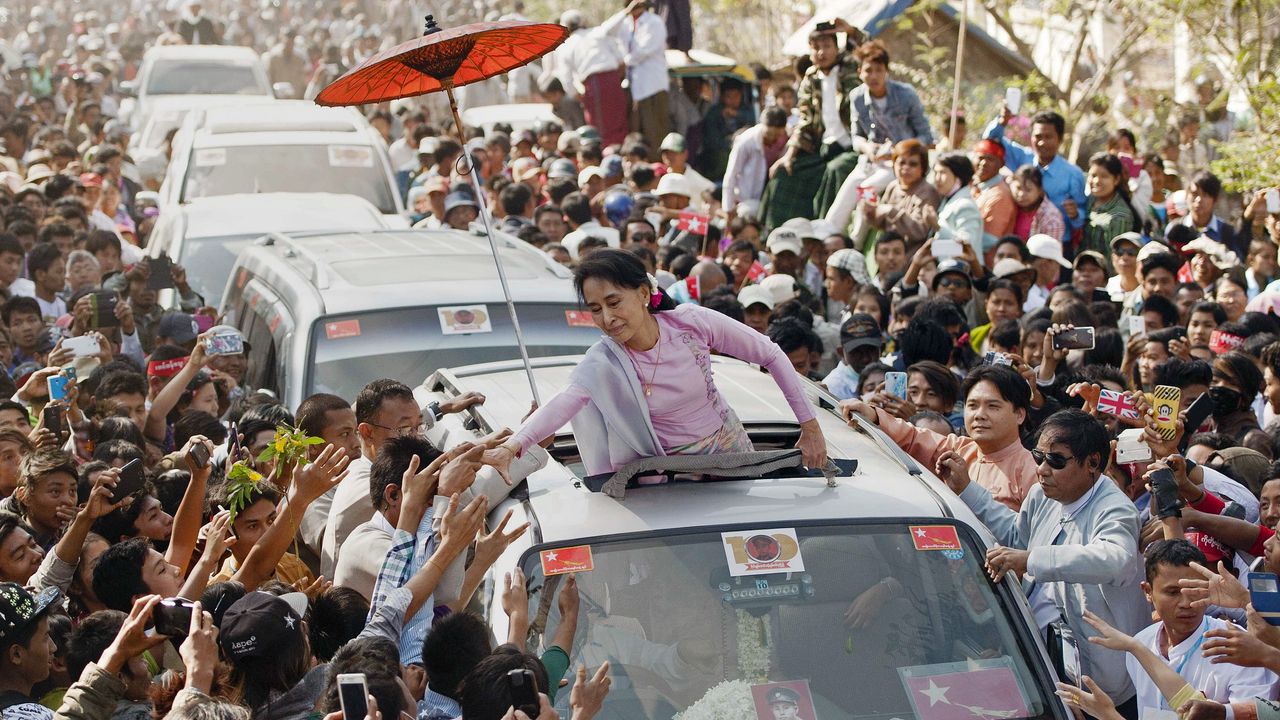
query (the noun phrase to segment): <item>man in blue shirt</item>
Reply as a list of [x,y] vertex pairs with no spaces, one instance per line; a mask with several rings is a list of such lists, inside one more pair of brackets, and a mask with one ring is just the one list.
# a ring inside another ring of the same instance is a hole
[[1042,111],[1032,118],[1031,135],[1032,147],[1030,148],[1004,138],[1005,125],[1013,115],[1006,106],[1001,115],[984,130],[984,138],[1001,142],[1005,150],[1005,164],[1011,171],[1032,162],[1041,170],[1045,195],[1059,208],[1065,220],[1067,236],[1061,239],[1066,243],[1072,234],[1083,226],[1086,214],[1085,177],[1082,170],[1059,155],[1058,151],[1065,133],[1065,122],[1062,116],[1053,111]]

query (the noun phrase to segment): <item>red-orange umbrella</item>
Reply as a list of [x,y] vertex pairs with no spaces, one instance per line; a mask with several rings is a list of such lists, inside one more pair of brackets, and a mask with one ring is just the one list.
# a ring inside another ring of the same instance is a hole
[[[454,88],[502,74],[529,63],[560,45],[570,30],[557,24],[510,21],[478,23],[442,30],[428,14],[423,36],[373,56],[323,89],[314,100],[317,104],[331,106],[365,105],[444,90],[448,96],[459,139],[465,146],[463,127],[453,92]],[[466,169],[471,178],[491,248],[534,400],[540,399],[503,265],[492,231],[478,174],[472,165]],[[462,159],[469,164],[469,157],[465,152]]]

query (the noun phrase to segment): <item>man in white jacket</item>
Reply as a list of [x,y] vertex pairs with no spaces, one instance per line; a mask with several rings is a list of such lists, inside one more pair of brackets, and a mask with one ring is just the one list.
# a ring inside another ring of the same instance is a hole
[[1056,412],[1043,423],[1036,447],[1031,453],[1038,466],[1040,482],[1031,489],[1018,513],[993,500],[987,489],[969,481],[968,468],[959,453],[949,452],[939,457],[936,472],[989,529],[999,544],[987,552],[987,567],[997,582],[1010,572],[1020,579],[1037,624],[1043,629],[1054,623],[1065,623],[1074,634],[1083,674],[1088,675],[1113,699],[1125,717],[1136,717],[1135,688],[1126,670],[1124,655],[1086,641],[1099,633],[1082,620],[1086,609],[1127,634],[1132,634],[1149,624],[1150,610],[1142,589],[1143,567],[1138,547],[1139,515],[1131,500],[1103,473],[1110,451],[1109,434],[1100,421],[1081,411],[1072,409]]
[[779,159],[786,150],[788,114],[781,108],[776,106],[765,109],[758,124],[740,133],[733,143],[723,181],[722,206],[730,218],[736,215],[737,207],[741,202],[760,201],[771,165]]

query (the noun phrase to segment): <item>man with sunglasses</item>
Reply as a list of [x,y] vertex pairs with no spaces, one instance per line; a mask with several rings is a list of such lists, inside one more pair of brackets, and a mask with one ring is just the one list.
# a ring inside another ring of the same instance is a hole
[[1026,379],[1006,365],[982,365],[969,373],[962,388],[966,437],[953,434],[945,436],[906,422],[875,406],[875,395],[867,402],[849,400],[840,404],[843,415],[850,420],[854,412],[881,428],[895,442],[920,463],[933,469],[943,457],[955,457],[973,473],[973,480],[999,503],[1003,503],[1011,511],[1017,511],[1039,479],[1035,463],[1020,441],[1019,429],[1030,411],[1031,389]]
[[1030,452],[1041,480],[1029,493],[1018,513],[996,501],[987,489],[969,479],[970,465],[960,453],[946,452],[938,459],[937,474],[984,523],[1000,543],[987,552],[988,571],[997,583],[1009,572],[1020,578],[1038,625],[1043,629],[1064,621],[1077,639],[1082,674],[1089,675],[1116,703],[1122,715],[1136,718],[1135,689],[1125,669],[1125,656],[1084,640],[1098,633],[1082,619],[1087,610],[1129,635],[1149,624],[1149,607],[1142,592],[1143,567],[1138,545],[1140,525],[1138,512],[1130,499],[1103,473],[1110,450],[1109,434],[1101,422],[1083,411],[1068,408],[1051,415],[1042,425],[1036,447]]

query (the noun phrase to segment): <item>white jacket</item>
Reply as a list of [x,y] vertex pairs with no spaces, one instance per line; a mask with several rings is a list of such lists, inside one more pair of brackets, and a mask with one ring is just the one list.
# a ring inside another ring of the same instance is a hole
[[765,156],[763,143],[764,125],[758,124],[741,132],[734,141],[728,160],[723,182],[722,206],[726,212],[733,212],[739,203],[747,201],[759,201],[762,196],[769,168]]

